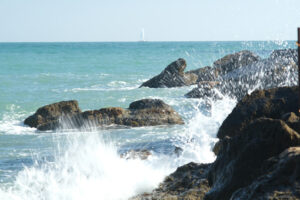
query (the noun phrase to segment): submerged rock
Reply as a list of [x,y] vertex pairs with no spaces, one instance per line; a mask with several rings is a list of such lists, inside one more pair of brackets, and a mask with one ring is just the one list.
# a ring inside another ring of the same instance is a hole
[[160,88],[171,87],[178,87],[195,84],[198,78],[194,73],[191,73],[185,74],[184,71],[186,67],[186,62],[184,59],[180,58],[179,59],[175,61],[170,64],[158,75],[143,83],[140,87]]
[[134,150],[130,150],[126,152],[121,154],[120,157],[126,159],[126,160],[131,159],[137,159],[144,160],[149,159],[147,158],[153,154],[148,150],[146,149],[136,149]]
[[[129,105],[129,109],[125,109],[116,107],[103,108],[99,110],[92,110],[81,112],[76,101],[76,107],[62,107],[67,103],[63,102],[48,105],[38,109],[36,113],[25,120],[25,124],[30,124],[40,130],[53,130],[59,128],[70,128],[93,127],[112,125],[119,125],[136,127],[141,126],[169,125],[176,124],[184,124],[183,120],[175,110],[161,100],[157,99],[144,99],[142,100],[136,101]],[[47,108],[47,115],[40,113],[45,113],[45,108]]]

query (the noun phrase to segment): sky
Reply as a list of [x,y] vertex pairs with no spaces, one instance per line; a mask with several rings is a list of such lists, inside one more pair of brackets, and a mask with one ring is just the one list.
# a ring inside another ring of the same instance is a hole
[[61,42],[76,41],[80,42],[89,41],[140,41],[141,30],[145,29],[145,40],[150,41],[212,41],[257,40],[296,40],[297,32],[297,27],[300,27],[300,0],[0,0],[0,42]]

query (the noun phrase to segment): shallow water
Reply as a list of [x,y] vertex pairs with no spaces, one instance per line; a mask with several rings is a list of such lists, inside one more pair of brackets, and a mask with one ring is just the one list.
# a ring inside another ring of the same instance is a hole
[[[150,191],[162,181],[164,177],[173,171],[179,166],[192,161],[206,163],[215,160],[212,148],[216,140],[216,133],[220,125],[236,104],[236,100],[228,98],[218,101],[212,101],[212,107],[210,112],[204,109],[201,99],[188,99],[182,96],[194,87],[152,89],[148,88],[138,88],[142,82],[159,73],[171,62],[181,57],[187,60],[187,70],[211,65],[213,61],[227,54],[246,49],[250,50],[263,57],[267,57],[273,49],[294,48],[294,42],[282,42],[159,42],[125,43],[0,43],[0,151],[0,199],[126,199],[141,192]],[[143,98],[160,98],[174,108],[184,119],[186,125],[165,126],[117,129],[97,129],[89,127],[85,130],[66,130],[41,132],[23,125],[23,120],[41,106],[62,100],[77,99],[82,110],[97,109],[110,106],[127,107],[131,102]],[[153,155],[146,161],[121,159],[119,154],[130,149],[150,149]],[[176,145],[184,151],[178,158],[173,152]]]

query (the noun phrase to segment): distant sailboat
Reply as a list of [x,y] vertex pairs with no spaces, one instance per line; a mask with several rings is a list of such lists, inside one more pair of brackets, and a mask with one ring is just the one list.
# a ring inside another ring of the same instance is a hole
[[141,35],[140,42],[145,42],[145,36],[144,29],[141,30],[141,34],[140,37]]

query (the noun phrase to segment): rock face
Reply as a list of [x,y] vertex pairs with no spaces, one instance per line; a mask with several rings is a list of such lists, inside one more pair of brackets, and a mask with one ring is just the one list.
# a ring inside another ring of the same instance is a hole
[[260,58],[260,57],[256,55],[249,51],[245,50],[236,53],[227,55],[224,57],[214,62],[213,66],[218,73],[220,75],[221,75],[225,74],[234,70],[253,63],[261,59]]
[[140,87],[160,88],[171,87],[178,87],[195,84],[198,78],[194,73],[191,73],[185,74],[184,71],[186,67],[186,62],[184,59],[180,58],[179,59],[175,61],[170,64],[158,75],[143,83]]
[[70,101],[64,101],[44,106],[40,108],[31,116],[26,119],[25,118],[24,124],[28,125],[28,126],[42,129],[42,127],[48,126],[50,127],[53,123],[53,125],[58,121],[60,117],[65,116],[70,116],[75,115],[79,113],[81,113],[81,111],[76,100],[72,100]]
[[268,172],[268,174],[262,176],[257,179],[250,185],[246,187],[242,188],[238,190],[232,195],[231,200],[237,200],[241,199],[245,200],[258,199],[289,199],[293,200],[300,199],[300,187],[299,189],[300,181],[300,147],[290,147],[278,156],[271,158],[267,161],[273,163],[273,169]]
[[99,110],[92,110],[81,112],[76,101],[70,101],[67,105],[75,102],[75,107],[66,107],[66,101],[48,105],[38,109],[34,115],[27,118],[24,123],[40,130],[53,130],[59,128],[77,128],[94,126],[117,125],[131,126],[135,127],[140,126],[147,126],[180,124],[184,124],[184,122],[176,111],[162,101],[157,99],[145,99],[137,101],[130,104],[129,109],[118,108],[118,107],[103,108]]
[[254,91],[251,95],[247,95],[240,101],[229,115],[224,121],[221,126],[217,134],[218,138],[222,139],[226,136],[232,137],[240,133],[242,129],[254,120],[258,118],[263,117],[278,119],[281,119],[281,116],[286,113],[292,112],[296,113],[298,109],[297,107],[298,103],[298,87],[283,87],[274,89],[262,90]]
[[191,163],[178,168],[174,173],[167,177],[161,185],[150,193],[146,193],[138,196],[132,199],[144,200],[165,199],[181,199],[230,200],[275,199],[281,200],[290,199],[300,199],[300,117],[293,112],[297,112],[298,98],[297,87],[285,87],[260,91],[256,91],[239,102],[237,106],[224,122],[219,131],[220,135],[220,141],[215,145],[214,150],[217,156],[214,163],[203,165]]
[[145,193],[130,199],[133,200],[171,200],[169,199],[176,200],[202,200],[206,192],[208,192],[210,188],[208,182],[206,178],[209,167],[209,165],[192,163],[190,163],[178,168],[174,173],[165,178],[164,182],[156,189],[151,193]]
[[[291,86],[296,85],[298,76],[297,71],[297,50],[288,49],[284,50],[276,50],[272,52],[269,58],[264,59],[260,59],[246,50],[235,54],[229,55],[215,62],[211,70],[215,76],[207,80],[203,79],[198,81],[209,81],[218,82],[220,83],[211,88],[201,87],[203,85],[198,83],[198,87],[189,92],[185,96],[189,98],[216,98],[215,95],[218,94],[218,98],[225,95],[240,100],[247,94],[255,89],[267,89],[282,86]],[[212,72],[206,72],[201,75],[204,76],[211,77]],[[211,89],[219,91],[217,92],[210,92]]]
[[266,118],[259,118],[245,127],[240,134],[232,138],[223,139],[222,142],[217,159],[213,164],[209,173],[209,182],[212,188],[206,196],[206,199],[229,199],[234,192],[241,187],[245,187],[253,182],[258,177],[263,175],[269,173],[269,167],[270,163],[266,163],[268,159],[279,154],[287,148],[300,145],[300,135],[294,130],[289,127],[286,123],[281,120]]

